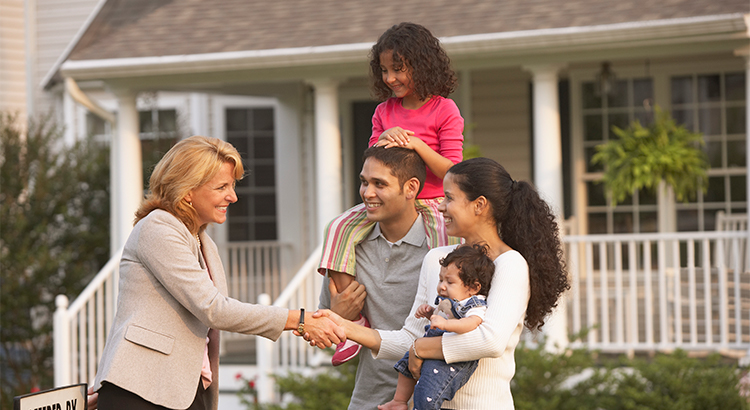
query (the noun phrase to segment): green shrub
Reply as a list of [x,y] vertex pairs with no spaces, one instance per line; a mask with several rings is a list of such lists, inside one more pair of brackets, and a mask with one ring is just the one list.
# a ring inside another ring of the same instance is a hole
[[[586,349],[568,349],[556,354],[546,351],[541,342],[536,348],[520,343],[516,350],[516,374],[510,383],[516,410],[749,410],[748,400],[740,395],[740,370],[734,362],[726,360],[717,354],[704,358],[690,358],[685,351],[678,350],[671,354],[658,354],[652,358],[609,357]],[[354,385],[356,364],[351,362],[310,378],[295,373],[275,379],[282,393],[288,393],[295,399],[285,407],[277,404],[255,405],[248,395],[252,397],[252,384],[239,395],[250,410],[347,409]]]
[[[511,384],[516,410],[532,409],[567,410],[589,409],[594,410],[689,410],[730,409],[741,410],[750,408],[747,399],[739,395],[740,372],[736,364],[726,362],[717,354],[701,359],[689,357],[684,351],[678,350],[671,354],[659,354],[650,359],[639,358],[629,359],[624,357],[611,359],[600,357],[597,353],[581,349],[568,350],[559,354],[546,352],[542,347],[532,349],[520,344],[516,351],[516,374]],[[586,375],[577,383],[570,383],[577,375]]]

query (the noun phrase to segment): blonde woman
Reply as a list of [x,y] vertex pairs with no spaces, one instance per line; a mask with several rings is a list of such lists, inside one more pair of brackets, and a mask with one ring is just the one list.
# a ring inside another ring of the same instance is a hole
[[326,348],[345,339],[344,332],[327,319],[313,319],[309,313],[246,303],[227,297],[226,278],[217,247],[204,230],[209,223],[224,223],[228,206],[237,201],[235,182],[243,177],[244,171],[240,156],[232,144],[213,138],[194,136],[178,142],[157,164],[151,176],[148,195],[136,213],[135,226],[125,245],[120,265],[119,293],[117,311],[108,336],[93,388],[98,394],[98,409],[218,409],[219,330],[258,335],[275,341],[283,330],[297,329],[302,325],[312,344]]

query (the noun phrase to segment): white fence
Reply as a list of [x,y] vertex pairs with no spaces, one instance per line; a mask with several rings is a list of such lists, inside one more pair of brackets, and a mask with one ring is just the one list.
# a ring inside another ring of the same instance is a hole
[[[677,348],[722,352],[742,357],[750,347],[750,266],[748,262],[747,231],[656,234],[565,236],[563,241],[573,288],[567,295],[568,329],[570,335],[589,330],[579,345],[608,352],[667,351]],[[65,296],[59,296],[54,329],[55,351],[55,385],[59,386],[79,382],[91,382],[114,314],[119,258],[117,254],[68,308]],[[270,304],[273,295],[274,305],[295,309],[302,307],[313,310],[317,307],[322,277],[315,270],[320,253],[319,247],[312,253],[296,275],[286,280],[283,262],[286,257],[281,245],[270,242],[254,250],[231,246],[225,261],[231,295],[249,302]],[[329,359],[327,355],[308,346],[289,332],[285,332],[277,343],[257,337],[258,385],[260,398],[265,402],[273,396],[273,388],[268,376],[289,371],[309,372]],[[264,301],[260,293],[269,294]]]
[[92,383],[116,307],[116,299],[118,292],[119,266],[122,250],[119,250],[109,261],[72,304],[68,305],[68,298],[62,294],[56,297],[56,310],[54,316],[54,381],[56,387],[77,383]]
[[747,255],[747,231],[658,234],[569,236],[564,238],[568,265],[572,284],[567,303],[569,331],[575,334],[584,331],[588,332],[581,342],[590,348],[606,351],[668,351],[676,348],[744,354],[750,347],[750,272]]
[[[110,260],[95,277],[73,303],[68,306],[68,297],[59,294],[56,299],[57,308],[54,317],[54,352],[55,386],[61,386],[75,383],[92,383],[116,307],[116,300],[118,293],[120,250]],[[229,291],[229,296],[246,302],[257,303],[258,295],[267,294],[277,297],[286,286],[289,268],[287,262],[292,259],[291,246],[276,241],[232,243],[228,245],[223,258]],[[254,337],[222,332],[222,343],[242,337],[252,341]]]
[[[260,337],[256,338],[257,348],[256,352],[258,371],[258,379],[257,388],[259,401],[264,403],[273,401],[275,389],[271,376],[291,371],[306,374],[326,361],[330,362],[330,356],[318,349],[310,347],[302,338],[294,336],[291,332],[283,332],[278,341],[274,342]],[[311,312],[317,310],[319,296],[323,278],[317,271],[317,267],[320,257],[322,247],[318,246],[312,253],[278,298],[273,302],[274,306],[283,307],[293,310],[304,308]],[[271,297],[261,298],[261,304],[271,304]]]

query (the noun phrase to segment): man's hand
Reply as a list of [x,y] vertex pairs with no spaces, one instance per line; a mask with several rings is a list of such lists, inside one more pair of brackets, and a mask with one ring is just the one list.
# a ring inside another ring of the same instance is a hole
[[352,281],[346,289],[339,293],[336,288],[335,283],[329,279],[330,305],[332,311],[344,318],[352,321],[358,319],[359,315],[363,308],[366,295],[365,286],[356,281]]

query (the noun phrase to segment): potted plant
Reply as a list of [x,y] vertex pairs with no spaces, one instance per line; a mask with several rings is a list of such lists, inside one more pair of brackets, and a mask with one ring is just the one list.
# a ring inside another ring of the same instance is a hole
[[686,202],[694,197],[699,189],[705,190],[709,165],[702,147],[705,145],[702,134],[689,131],[682,125],[677,125],[672,117],[658,106],[654,106],[654,122],[647,127],[642,126],[639,121],[633,121],[628,128],[623,129],[613,126],[613,132],[618,137],[596,147],[597,152],[592,158],[592,163],[605,165],[605,171],[602,180],[611,196],[613,206],[623,201],[635,191],[643,189],[650,190],[658,194],[660,204],[659,211],[660,231],[674,231],[674,198]]

